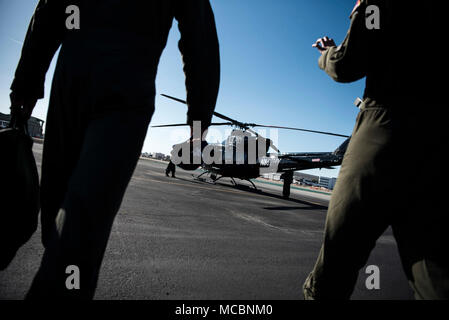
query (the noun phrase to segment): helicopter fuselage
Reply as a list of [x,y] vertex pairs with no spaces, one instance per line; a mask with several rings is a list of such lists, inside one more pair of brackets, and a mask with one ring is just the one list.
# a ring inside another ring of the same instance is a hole
[[203,151],[203,159],[201,166],[205,171],[224,177],[231,177],[246,180],[256,178],[266,173],[282,173],[286,172],[319,168],[331,168],[341,164],[349,139],[333,152],[306,152],[302,153],[268,154],[268,150],[272,144],[271,140],[261,137],[254,136],[244,131],[238,130],[234,130],[228,138],[220,144],[209,144]]

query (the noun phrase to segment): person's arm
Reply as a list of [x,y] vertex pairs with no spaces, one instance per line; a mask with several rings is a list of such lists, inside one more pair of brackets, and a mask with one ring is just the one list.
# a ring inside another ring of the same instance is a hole
[[44,88],[45,76],[54,55],[61,43],[65,32],[65,1],[61,0],[40,0],[36,8],[28,29],[23,46],[21,57],[16,70],[14,79],[11,86],[11,105],[12,111],[17,110],[21,110],[26,118],[29,118],[37,100],[44,97]]
[[365,20],[365,10],[366,6],[363,1],[354,11],[351,15],[351,24],[344,41],[337,47],[332,39],[326,37],[319,39],[313,46],[317,48],[321,53],[318,63],[320,68],[326,72],[331,78],[338,82],[352,82],[360,79],[366,76],[369,59],[369,44],[368,46],[369,39],[366,31]]
[[208,0],[177,0],[176,5],[175,18],[177,19],[181,37],[179,44],[179,48],[183,58],[184,66],[184,72],[186,77],[187,103],[188,107],[187,118],[187,123],[192,126],[193,121],[201,121],[201,125],[203,130],[207,129],[211,122],[216,103],[219,88],[220,76],[220,68],[219,45],[213,12]]

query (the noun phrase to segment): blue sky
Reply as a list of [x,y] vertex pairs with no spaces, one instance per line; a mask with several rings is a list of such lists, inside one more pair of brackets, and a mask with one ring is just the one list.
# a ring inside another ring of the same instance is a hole
[[[364,81],[349,84],[339,84],[332,81],[317,65],[319,54],[311,45],[320,37],[326,35],[332,37],[338,43],[344,39],[350,21],[349,15],[354,5],[355,0],[210,0],[215,14],[221,52],[221,84],[216,110],[232,118],[245,122],[296,127],[335,132],[350,135],[358,112],[353,103],[354,99],[363,94]],[[9,89],[20,55],[21,45],[31,16],[38,0],[0,0],[0,92],[0,112],[9,113]],[[181,59],[177,46],[179,34],[175,21],[160,63],[157,80],[157,92],[185,98],[184,78]],[[282,152],[321,151],[331,151],[343,142],[342,138],[331,137],[293,131],[278,130],[278,147]],[[188,129],[150,128],[142,151],[169,153],[172,144],[188,137]],[[152,121],[152,125],[185,122],[186,107],[157,95],[156,110]],[[46,97],[38,102],[33,115],[45,120],[55,59],[46,77]],[[225,135],[225,128],[217,128],[210,134],[209,141],[214,142]],[[338,170],[309,170],[309,173],[328,176],[337,176]]]

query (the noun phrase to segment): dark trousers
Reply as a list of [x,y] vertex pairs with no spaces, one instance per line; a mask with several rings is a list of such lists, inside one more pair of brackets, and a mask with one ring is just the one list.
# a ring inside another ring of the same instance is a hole
[[172,174],[172,177],[174,177],[176,172],[176,167],[175,165],[171,160],[167,166],[166,171],[166,175]]
[[402,119],[406,114],[395,114],[386,108],[369,108],[360,112],[350,143],[346,152],[328,210],[325,227],[325,234],[322,246],[314,268],[304,284],[304,295],[306,299],[348,299],[352,294],[360,269],[365,265],[376,242],[388,226],[392,226],[394,235],[397,242],[404,270],[415,292],[416,298],[423,299],[449,298],[449,270],[447,262],[447,217],[443,193],[425,183],[430,181],[434,184],[438,182],[438,173],[432,173],[425,159],[418,156],[430,152],[437,154],[444,144],[437,135],[430,134],[422,125],[427,122],[418,116],[406,120]]
[[[42,173],[42,209],[41,213],[42,235],[45,251],[41,265],[28,294],[27,298],[76,298],[89,299],[93,298],[102,261],[114,220],[138,160],[153,110],[149,108],[122,110],[110,110],[86,117],[64,108],[55,108],[51,100],[47,122],[47,133],[44,147]],[[66,272],[68,266],[75,266],[79,268],[80,282],[80,289],[67,290],[66,281],[70,274]],[[71,122],[69,115],[74,117]]]

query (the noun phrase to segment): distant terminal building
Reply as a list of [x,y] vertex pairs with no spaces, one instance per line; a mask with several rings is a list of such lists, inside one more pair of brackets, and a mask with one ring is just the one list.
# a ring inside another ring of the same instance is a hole
[[161,160],[165,159],[165,154],[156,152],[157,153],[152,153],[152,157],[156,159]]
[[[44,121],[35,117],[31,117],[28,121],[28,128],[29,134],[33,137],[42,139],[44,138],[43,129]],[[7,128],[9,124],[11,119],[11,115],[5,114],[0,112],[0,129],[2,129]]]
[[145,152],[143,154],[142,152],[142,157],[146,157],[160,160],[164,160],[167,159],[167,156],[162,153],[154,152],[149,152],[151,153]]
[[263,174],[262,177],[266,179],[276,181],[280,181],[280,179],[281,173],[266,173],[268,174]]
[[333,190],[337,179],[335,178],[323,177],[319,177],[319,180],[318,185],[321,187],[331,190]]
[[[293,181],[294,184],[306,185],[311,186],[318,186],[319,178],[318,176],[307,174],[300,171],[296,172],[294,172]],[[263,174],[262,176],[263,178],[275,181],[280,181],[282,173],[269,173],[267,174]]]
[[[337,178],[333,178],[321,176],[317,176],[308,174],[299,171],[294,173],[294,178],[293,183],[296,184],[315,187],[320,187],[325,188],[329,190],[333,190],[336,182]],[[269,173],[267,174],[263,174],[262,177],[269,180],[276,181],[280,181],[281,173]]]
[[170,155],[165,155],[162,153],[150,152],[142,152],[141,155],[141,157],[148,158],[157,159],[159,160],[170,161]]
[[295,172],[294,173],[294,180],[295,180],[300,183],[301,181],[305,181],[316,184],[319,182],[319,177],[314,175],[308,174],[301,171],[297,171]]

